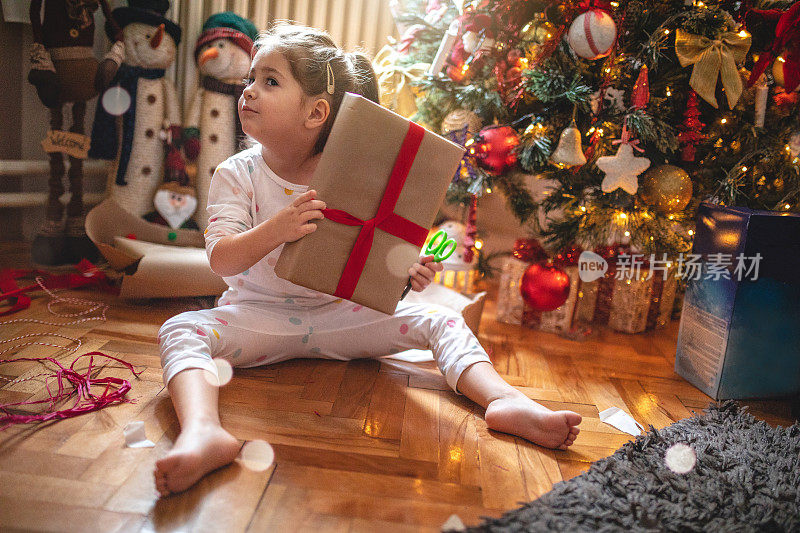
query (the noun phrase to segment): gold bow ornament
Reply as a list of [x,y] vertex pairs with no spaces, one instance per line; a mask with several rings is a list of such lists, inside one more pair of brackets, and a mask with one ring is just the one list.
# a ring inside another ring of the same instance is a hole
[[743,85],[736,65],[744,60],[751,44],[751,35],[747,32],[725,32],[714,40],[677,29],[675,45],[677,57],[683,67],[694,64],[689,84],[706,102],[718,109],[715,93],[718,75],[720,75],[730,108],[733,109],[743,90]]
[[411,83],[422,78],[430,65],[425,63],[418,63],[405,67],[397,64],[400,54],[389,45],[385,45],[378,53],[372,63],[376,73],[380,90],[380,104],[396,112],[404,117],[408,118],[417,112],[416,97],[416,92]]

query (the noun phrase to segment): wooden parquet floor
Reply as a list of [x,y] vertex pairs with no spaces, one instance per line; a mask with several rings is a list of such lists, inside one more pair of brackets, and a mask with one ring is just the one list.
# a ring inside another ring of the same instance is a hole
[[[599,421],[597,412],[613,405],[623,408],[645,426],[664,427],[707,406],[710,399],[673,372],[677,320],[663,330],[633,336],[602,330],[596,338],[580,343],[494,321],[496,292],[491,286],[479,336],[501,374],[532,398],[553,409],[569,408],[582,414],[581,434],[569,451],[553,451],[487,429],[480,408],[449,390],[433,364],[414,364],[388,360],[327,361],[302,359],[268,367],[239,370],[219,394],[222,425],[240,440],[264,439],[274,447],[277,461],[266,473],[250,470],[240,460],[209,475],[190,491],[159,500],[151,477],[155,461],[168,451],[178,435],[178,423],[162,381],[156,334],[160,324],[170,316],[202,304],[197,300],[124,302],[95,292],[73,291],[74,296],[109,302],[108,320],[58,328],[58,333],[82,339],[81,354],[96,349],[125,360],[144,371],[137,380],[120,364],[101,359],[98,376],[117,376],[133,382],[129,397],[138,400],[74,418],[33,426],[15,426],[0,433],[0,531],[335,531],[350,532],[436,531],[454,513],[467,524],[477,524],[483,516],[496,516],[550,490],[554,483],[574,477],[633,438]],[[43,372],[40,364],[23,362],[0,365],[0,403],[47,397],[40,379],[7,385],[7,380]],[[747,402],[752,413],[774,425],[793,423],[787,401]],[[124,446],[123,426],[140,419],[154,448],[128,448]],[[29,346],[0,357],[51,356],[69,364],[75,356],[53,347]],[[23,267],[28,251],[20,244],[0,244],[0,267]],[[37,296],[30,309],[4,319],[29,318],[59,322],[47,310],[48,297]],[[0,325],[0,341],[28,333],[52,331],[52,327],[34,324]]]

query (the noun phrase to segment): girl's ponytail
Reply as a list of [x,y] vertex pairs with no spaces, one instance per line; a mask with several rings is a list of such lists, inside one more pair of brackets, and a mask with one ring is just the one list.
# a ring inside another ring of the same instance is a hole
[[348,54],[350,58],[353,68],[354,77],[356,81],[356,90],[352,91],[365,97],[366,98],[375,102],[379,102],[379,88],[377,78],[372,66],[370,59],[364,54],[359,52],[353,52]]

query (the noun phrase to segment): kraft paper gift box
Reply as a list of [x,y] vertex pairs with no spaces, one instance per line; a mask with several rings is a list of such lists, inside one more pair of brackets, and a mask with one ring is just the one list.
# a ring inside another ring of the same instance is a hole
[[388,314],[393,314],[408,280],[408,270],[419,258],[421,249],[464,152],[463,148],[358,95],[346,93],[309,188],[317,191],[317,198],[326,202],[325,220],[315,219],[316,231],[285,245],[275,267],[277,276],[301,286],[340,297]]

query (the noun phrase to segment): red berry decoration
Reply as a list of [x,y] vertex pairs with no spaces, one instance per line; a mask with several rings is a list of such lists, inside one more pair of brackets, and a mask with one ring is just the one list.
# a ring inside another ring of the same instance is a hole
[[508,52],[506,57],[509,63],[515,66],[518,66],[517,63],[523,56],[523,53],[519,49],[511,48]]
[[615,261],[620,254],[630,254],[631,250],[630,245],[619,243],[603,246],[595,248],[594,252],[607,260]]
[[516,258],[529,263],[544,261],[547,257],[547,253],[536,239],[525,238],[516,240],[511,254]]
[[554,261],[558,266],[576,265],[583,250],[579,245],[572,244],[562,250],[555,256]]
[[552,265],[544,264],[532,264],[525,272],[520,283],[520,291],[523,298],[530,307],[536,311],[544,312],[554,310],[566,303],[570,290],[570,280],[568,276],[563,270]]
[[479,166],[491,174],[499,175],[515,165],[517,161],[515,150],[521,142],[515,130],[509,126],[490,126],[481,130],[476,138],[474,143],[469,146],[469,154],[474,156]]

